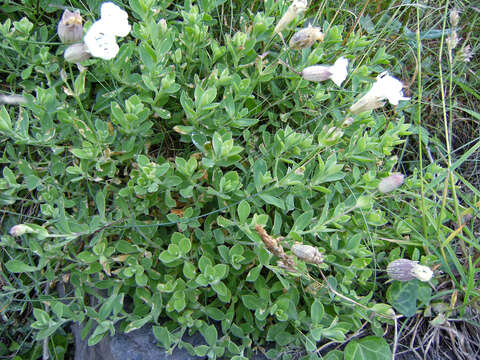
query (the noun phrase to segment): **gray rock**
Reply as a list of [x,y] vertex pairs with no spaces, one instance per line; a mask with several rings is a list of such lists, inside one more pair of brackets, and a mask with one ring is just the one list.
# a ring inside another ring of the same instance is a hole
[[[157,345],[157,341],[153,334],[152,326],[146,326],[128,333],[121,333],[119,330],[113,337],[107,336],[94,346],[87,346],[88,336],[83,341],[81,338],[81,332],[84,326],[77,323],[72,326],[75,342],[75,355],[74,360],[195,360],[206,359],[206,357],[199,357],[190,355],[186,349],[175,348],[171,355],[167,355],[164,349]],[[184,336],[183,341],[187,342],[195,346],[206,344],[202,335],[196,333],[192,336]],[[258,353],[249,359],[260,360],[266,360],[265,355]]]
[[[89,347],[87,344],[88,337],[84,340],[81,339],[81,333],[83,326],[75,323],[72,328],[75,340],[75,360],[189,360],[206,359],[203,357],[191,356],[186,349],[175,348],[171,355],[167,355],[164,349],[158,346],[152,330],[152,326],[145,326],[140,329],[127,333],[118,332],[113,337],[107,336],[94,346]],[[191,343],[194,347],[205,343],[203,338],[199,333],[193,336],[184,338],[184,341]]]

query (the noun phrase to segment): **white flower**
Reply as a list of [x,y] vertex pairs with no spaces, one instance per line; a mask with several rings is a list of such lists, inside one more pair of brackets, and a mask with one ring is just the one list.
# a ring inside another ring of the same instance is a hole
[[92,56],[101,58],[105,60],[109,60],[115,57],[119,51],[119,47],[116,41],[115,35],[108,30],[105,23],[101,21],[96,21],[90,28],[87,32],[84,38],[84,42]]
[[423,282],[425,282],[430,281],[433,276],[433,272],[429,267],[417,264],[417,265],[413,267],[412,272],[413,275],[419,280]]
[[120,37],[124,37],[128,35],[131,29],[131,27],[128,22],[128,14],[118,6],[111,2],[106,2],[101,5],[101,21],[106,23],[107,25],[111,27],[111,32],[115,35]]
[[128,14],[116,5],[110,2],[102,3],[101,10],[101,17],[99,21],[94,22],[87,32],[84,38],[84,42],[92,56],[101,58],[105,60],[109,60],[115,57],[119,51],[119,47],[116,41],[116,36],[123,37],[130,33],[131,27],[128,23]]
[[300,14],[306,10],[308,4],[306,0],[294,0],[292,4],[291,4],[274,29],[275,33],[279,33],[286,28],[287,25],[292,21]]
[[388,72],[382,72],[377,78],[371,89],[358,101],[349,109],[353,114],[378,108],[384,106],[383,100],[388,100],[393,105],[398,105],[400,100],[409,100],[409,97],[404,97],[402,90],[403,86],[402,82],[392,76],[389,75]]
[[372,95],[382,100],[387,99],[393,105],[398,105],[399,100],[409,100],[410,98],[403,96],[403,83],[397,79],[391,76],[387,72],[383,72],[378,76],[376,81],[369,92]]
[[319,82],[331,79],[337,86],[341,86],[347,75],[348,59],[341,57],[332,65],[316,65],[305,68],[301,73],[302,77],[307,80],[312,81]]

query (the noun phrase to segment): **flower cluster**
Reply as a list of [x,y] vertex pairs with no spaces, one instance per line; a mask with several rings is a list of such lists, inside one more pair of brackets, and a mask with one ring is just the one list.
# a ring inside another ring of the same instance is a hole
[[82,42],[83,30],[82,20],[79,10],[72,12],[66,9],[58,26],[57,32],[62,42],[68,44],[72,44],[65,50],[64,57],[68,62],[79,63],[87,59],[92,56],[108,60],[113,59],[119,51],[119,47],[116,41],[116,37],[124,37],[128,35],[131,29],[128,19],[128,14],[118,6],[111,2],[106,2],[101,5],[101,18],[93,23],[84,36]]
[[[388,100],[393,105],[398,105],[400,100],[409,100],[409,98],[403,96],[403,83],[386,72],[379,74],[371,89],[354,104],[350,108],[351,114],[356,114],[385,106],[384,100]],[[318,65],[310,66],[304,69],[299,73],[305,80],[317,82],[331,80],[339,87],[347,77],[348,60],[344,57],[339,57],[333,65]],[[289,43],[290,48],[297,50],[312,46],[315,41],[323,41],[324,35],[319,28],[315,27],[311,25],[299,31],[292,36]],[[304,0],[294,0],[276,26],[274,31],[278,34],[287,27],[288,24],[306,10],[308,3]]]

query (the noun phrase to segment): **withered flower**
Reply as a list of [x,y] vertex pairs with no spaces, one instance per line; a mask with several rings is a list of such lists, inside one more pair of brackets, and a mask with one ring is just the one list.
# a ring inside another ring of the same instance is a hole
[[280,258],[278,262],[279,266],[286,269],[290,271],[295,271],[295,263],[292,257],[286,254],[280,242],[280,238],[274,238],[267,233],[264,228],[260,225],[256,224],[255,227],[256,230],[268,250],[269,250],[276,256]]
[[298,50],[305,48],[311,47],[315,41],[323,41],[324,35],[318,27],[312,27],[310,24],[308,27],[303,29],[299,31],[293,35],[289,42],[289,46],[293,49]]
[[290,22],[294,20],[297,16],[305,11],[308,5],[306,0],[294,0],[280,20],[274,29],[275,33],[279,33],[285,29]]
[[82,40],[83,32],[82,18],[78,9],[72,12],[67,9],[62,15],[61,21],[59,23],[57,29],[57,33],[62,43],[66,43],[66,44],[79,42]]

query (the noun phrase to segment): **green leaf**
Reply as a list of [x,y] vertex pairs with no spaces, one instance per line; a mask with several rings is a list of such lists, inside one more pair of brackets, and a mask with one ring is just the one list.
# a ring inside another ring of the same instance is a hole
[[191,280],[195,279],[196,275],[196,270],[194,265],[190,262],[186,261],[185,263],[184,261],[183,272],[184,276],[188,279]]
[[206,345],[199,345],[194,348],[195,355],[202,357],[204,357],[207,353],[209,349],[210,348]]
[[6,266],[7,270],[13,273],[20,273],[38,271],[39,269],[40,268],[36,267],[26,264],[23,262],[19,260],[10,260],[4,265]]
[[313,210],[309,210],[298,217],[295,221],[292,231],[301,231],[303,230],[310,224],[313,217]]
[[95,198],[95,201],[99,214],[103,220],[104,218],[105,220],[105,196],[103,192],[102,191],[98,191]]
[[205,339],[208,345],[212,346],[216,344],[218,334],[216,329],[214,325],[209,325],[211,326],[205,326],[199,330]]
[[48,328],[40,330],[37,334],[36,337],[37,340],[42,340],[50,336],[56,332],[60,326],[64,325],[62,324],[64,323],[60,322],[53,325],[50,325]]
[[403,282],[396,281],[387,289],[387,297],[388,301],[393,307],[397,311],[407,317],[411,317],[414,316],[417,310],[418,282],[415,280],[411,280],[413,281]]
[[228,290],[226,286],[223,282],[219,281],[221,282],[211,284],[211,286],[216,293],[220,296],[227,296],[228,294]]
[[74,84],[73,89],[74,87],[74,93],[78,96],[82,95],[85,91],[85,80],[87,72],[88,71],[82,71],[77,77],[74,82]]
[[87,344],[88,342],[88,346],[93,346],[95,345],[102,340],[105,336],[108,330],[108,328],[104,327],[99,324],[95,329],[91,336],[89,338]]
[[392,360],[392,353],[390,348],[388,344],[385,339],[373,336],[369,336],[359,340],[352,340],[346,347],[344,353],[344,360]]
[[145,66],[148,71],[151,72],[155,69],[154,68],[156,61],[155,51],[152,48],[147,42],[142,41],[142,42],[138,48],[140,56],[142,62]]
[[221,280],[225,278],[228,272],[229,268],[226,264],[218,264],[214,266],[215,278],[217,280]]
[[149,315],[145,317],[144,318],[135,320],[128,324],[125,329],[124,332],[127,333],[140,328],[144,326],[147,323],[152,320],[151,315]]
[[120,240],[116,243],[116,247],[119,252],[123,254],[131,254],[140,252],[139,248],[131,244],[125,240]]
[[245,223],[250,213],[250,206],[248,202],[244,200],[242,200],[238,206],[237,210],[239,218],[240,223],[243,224]]
[[170,333],[166,327],[157,326],[153,326],[153,333],[157,340],[159,340],[165,349],[169,349],[172,343],[172,339],[171,338]]
[[285,205],[283,200],[269,194],[262,193],[264,194],[259,194],[259,197],[267,203],[275,206],[283,210],[285,210]]
[[323,305],[320,301],[316,300],[312,303],[311,308],[311,318],[313,323],[315,324],[319,324],[323,317],[324,313],[324,309]]
[[146,286],[148,282],[148,278],[146,274],[143,272],[136,272],[135,275],[135,279],[137,286],[142,287]]
[[211,103],[216,97],[217,93],[217,89],[214,87],[210,87],[204,92],[203,92],[199,99],[196,99],[196,108],[199,109],[203,108],[207,105]]
[[261,271],[263,266],[262,265],[258,265],[250,270],[247,276],[246,281],[253,282],[255,282],[257,279]]
[[246,308],[250,310],[256,310],[260,305],[261,303],[260,298],[254,295],[243,295],[242,294],[241,299]]
[[217,321],[221,321],[225,319],[225,312],[218,309],[218,308],[212,306],[208,306],[203,309],[203,310],[209,317]]
[[41,324],[44,325],[48,325],[50,320],[48,313],[43,310],[38,308],[34,308],[33,311],[34,316],[37,321]]
[[7,111],[4,105],[0,109],[0,131],[7,132],[13,131],[12,130],[12,126],[10,116]]
[[181,254],[184,256],[189,252],[191,248],[191,243],[189,238],[183,237],[179,242],[178,244]]
[[160,255],[159,258],[163,263],[168,264],[169,264],[179,259],[179,256],[172,255],[168,250],[164,250]]

